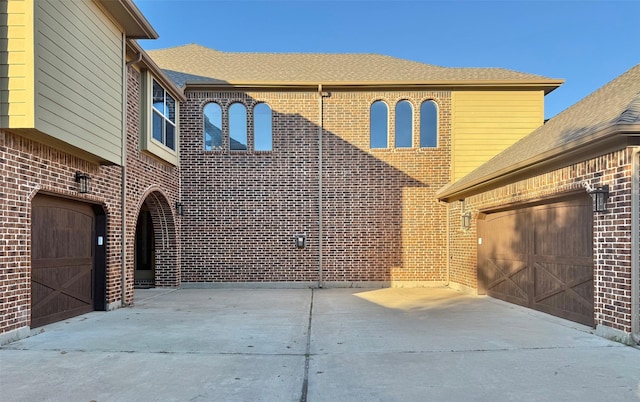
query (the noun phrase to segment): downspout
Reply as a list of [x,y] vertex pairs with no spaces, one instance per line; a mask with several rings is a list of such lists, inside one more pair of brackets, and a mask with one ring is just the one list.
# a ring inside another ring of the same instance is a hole
[[142,57],[143,57],[142,53],[139,53],[136,58],[136,59],[126,62],[126,66],[128,66],[139,63],[141,60],[142,62]]
[[[123,63],[122,102],[123,107],[122,112],[122,132],[121,145],[122,149],[121,164],[121,222],[122,231],[121,234],[122,238],[121,245],[121,305],[126,307],[126,270],[127,252],[126,248],[127,244],[126,238],[127,234],[127,226],[126,215],[127,211],[126,202],[127,174],[127,119],[128,97],[127,93],[128,89],[128,67],[133,64],[140,62],[142,59],[142,53],[138,53],[137,59]],[[122,35],[123,40],[122,59],[126,61],[126,35],[124,32]]]
[[122,53],[122,58],[125,62],[123,65],[122,102],[123,107],[122,110],[122,151],[121,170],[122,174],[121,179],[121,234],[122,238],[121,243],[121,305],[126,307],[126,258],[127,260],[126,243],[127,228],[126,221],[126,193],[127,173],[126,169],[127,147],[127,92],[128,88],[127,84],[128,68],[128,64],[126,61],[126,33],[122,33],[122,39],[123,46]]
[[445,286],[449,287],[450,283],[450,277],[451,279],[450,268],[451,263],[450,261],[451,257],[451,253],[450,249],[451,245],[451,238],[450,240],[451,232],[451,204],[447,202],[446,208],[447,207],[446,233],[446,257],[445,255],[446,261],[446,282]]
[[631,339],[636,345],[640,345],[640,172],[640,147],[636,147],[632,153],[631,213],[631,311]]
[[319,106],[318,145],[318,287],[322,289],[324,285],[323,270],[323,97],[322,84],[318,84]]
[[122,152],[122,160],[120,163],[122,170],[120,204],[121,209],[120,213],[122,232],[121,231],[122,240],[120,243],[120,255],[122,266],[120,272],[120,303],[122,307],[126,306],[126,291],[125,287],[127,276],[127,208],[126,204],[127,198],[127,89],[127,77],[129,64],[126,62],[127,58],[127,36],[123,31],[122,36],[122,58],[125,62],[122,66]]

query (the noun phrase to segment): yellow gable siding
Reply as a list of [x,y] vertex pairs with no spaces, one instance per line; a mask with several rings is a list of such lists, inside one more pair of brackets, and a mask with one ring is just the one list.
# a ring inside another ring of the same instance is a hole
[[544,123],[544,91],[457,91],[452,94],[452,106],[453,114],[452,121],[453,137],[452,180],[458,180],[506,148]]
[[33,84],[34,80],[33,63],[33,5],[32,0],[11,0],[3,2],[0,6],[1,13],[0,18],[0,71],[0,128],[32,128],[34,123],[33,103],[34,89]]
[[93,1],[87,0],[53,2],[35,0],[35,77],[36,93],[35,104],[36,128],[42,132],[113,163],[120,163],[122,152],[122,61],[123,54],[121,30],[115,26]]

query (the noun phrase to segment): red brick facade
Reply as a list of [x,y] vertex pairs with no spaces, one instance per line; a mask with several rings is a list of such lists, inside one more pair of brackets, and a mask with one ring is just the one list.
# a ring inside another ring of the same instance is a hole
[[[135,65],[127,68],[126,159],[122,166],[100,165],[33,140],[28,134],[0,130],[0,245],[0,336],[31,326],[31,200],[41,193],[99,206],[106,217],[106,309],[133,303],[137,220],[142,208],[150,212],[154,236],[154,285],[171,287],[222,283],[288,282],[306,286],[360,286],[444,284],[477,290],[477,220],[482,214],[586,191],[583,184],[611,186],[607,213],[593,214],[594,300],[596,325],[627,333],[632,331],[631,235],[640,222],[632,222],[632,148],[624,149],[495,188],[448,204],[439,202],[434,194],[451,180],[452,152],[451,91],[403,90],[349,90],[339,87],[323,93],[310,89],[234,91],[187,89],[186,100],[179,106],[180,166],[174,166],[140,150],[141,126],[141,73]],[[213,101],[222,107],[223,148],[228,149],[228,109],[233,102],[243,103],[247,109],[248,151],[204,150],[203,107]],[[272,108],[273,150],[253,152],[253,107],[262,101]],[[378,99],[389,105],[389,148],[370,148],[370,107]],[[419,147],[420,104],[431,99],[439,105],[438,147]],[[395,105],[405,99],[413,106],[413,148],[394,148]],[[76,192],[75,171],[90,175],[89,194]],[[464,211],[472,212],[472,227],[463,230],[459,218]],[[294,235],[305,235],[307,245],[298,248],[294,243]],[[176,202],[184,205],[184,217],[176,214]]]
[[147,205],[151,213],[155,234],[155,275],[154,282],[156,286],[164,286],[177,287],[180,282],[179,218],[175,212],[175,204],[180,200],[179,179],[179,167],[173,166],[140,151],[140,112],[141,74],[130,66],[128,70],[127,139],[126,189],[127,207],[127,249],[128,263],[126,271],[127,275],[127,287],[126,303],[133,301],[133,259],[136,222],[143,203]]
[[[121,200],[120,195],[121,182],[120,167],[100,166],[80,159],[74,156],[7,131],[0,131],[0,172],[3,178],[2,193],[0,200],[0,214],[2,218],[0,234],[5,252],[0,258],[0,282],[2,299],[0,301],[0,330],[5,332],[28,326],[30,321],[31,269],[31,216],[31,199],[39,193],[55,195],[101,205],[106,212],[108,231],[106,242],[107,246],[107,303],[113,303],[120,298],[120,243]],[[77,170],[88,173],[90,177],[90,192],[86,194],[77,194],[74,175]]]
[[477,288],[477,270],[476,266],[477,238],[476,229],[478,214],[494,209],[500,206],[524,204],[535,200],[556,198],[571,192],[585,191],[584,182],[594,186],[609,184],[610,190],[606,213],[594,212],[593,239],[594,273],[594,294],[595,320],[596,324],[618,330],[627,333],[631,332],[631,233],[632,229],[631,214],[632,148],[627,148],[519,181],[466,198],[464,202],[464,208],[473,212],[472,227],[468,230],[460,229],[461,202],[450,203],[449,220],[452,228],[450,236],[451,250],[450,276],[452,281],[470,288]]
[[[451,136],[449,92],[357,92],[335,91],[321,100],[318,92],[207,92],[187,91],[187,101],[181,107],[181,124],[182,196],[186,211],[182,223],[182,282],[315,282],[320,280],[319,251],[322,247],[322,282],[345,282],[444,281],[445,226],[441,217],[446,208],[433,197],[434,192],[449,181]],[[223,132],[227,131],[227,111],[230,103],[241,101],[248,107],[249,145],[252,141],[252,106],[265,101],[273,110],[273,151],[203,151],[203,106],[209,102],[218,102],[223,108]],[[439,147],[419,149],[418,142],[419,113],[414,112],[414,148],[408,149],[370,150],[369,145],[369,110],[372,102],[383,99],[389,106],[389,143],[393,145],[394,105],[398,100],[409,99],[417,112],[422,100],[435,99],[440,109]],[[322,245],[319,240],[320,169],[322,169]],[[307,246],[303,249],[294,247],[295,234],[306,234]],[[322,164],[320,168],[318,132],[323,131]]]
[[[0,189],[0,240],[3,252],[0,256],[0,335],[29,326],[31,302],[31,200],[39,193],[77,200],[101,206],[105,213],[107,224],[106,253],[106,303],[109,309],[133,302],[134,237],[137,217],[142,204],[146,201],[155,217],[156,229],[157,285],[177,286],[179,282],[178,226],[175,221],[173,207],[178,199],[178,169],[158,161],[138,151],[139,121],[139,74],[130,67],[128,80],[127,169],[126,217],[125,290],[124,301],[122,295],[122,273],[123,261],[122,186],[123,168],[119,166],[102,166],[79,158],[73,155],[34,141],[27,136],[0,130],[0,175],[2,182]],[[75,171],[86,172],[90,177],[88,194],[81,194],[76,191]]]

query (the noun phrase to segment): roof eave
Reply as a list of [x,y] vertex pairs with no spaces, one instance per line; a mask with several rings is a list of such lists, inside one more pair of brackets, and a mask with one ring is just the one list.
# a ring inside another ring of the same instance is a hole
[[502,185],[516,177],[523,176],[534,172],[547,170],[555,165],[566,165],[569,161],[573,161],[578,156],[591,155],[595,153],[601,154],[607,151],[629,145],[629,137],[640,137],[640,124],[613,124],[589,135],[563,145],[516,164],[484,176],[462,186],[456,186],[455,183],[436,192],[437,200],[448,202],[459,200]]
[[135,40],[130,40],[126,43],[134,52],[135,54],[140,56],[141,59],[133,61],[139,63],[152,72],[154,76],[166,90],[167,90],[179,101],[186,101],[186,98],[182,89],[177,86],[150,57]]
[[463,81],[459,80],[419,81],[320,81],[316,82],[302,81],[223,81],[188,81],[184,83],[185,87],[198,88],[206,87],[227,88],[261,88],[266,89],[285,88],[289,89],[298,88],[315,88],[319,85],[326,89],[347,89],[390,88],[445,88],[453,90],[470,88],[479,89],[505,88],[516,89],[524,88],[528,89],[537,88],[548,93],[559,87],[565,80],[516,81],[512,80],[483,80]]
[[126,37],[132,39],[157,39],[159,35],[137,7],[132,0],[96,0],[105,10],[109,12],[116,21],[121,24],[125,31]]

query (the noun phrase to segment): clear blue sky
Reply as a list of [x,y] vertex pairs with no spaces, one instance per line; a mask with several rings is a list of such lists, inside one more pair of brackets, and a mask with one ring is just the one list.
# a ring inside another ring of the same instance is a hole
[[503,1],[392,1],[321,1],[299,0],[295,1],[133,0],[161,36],[157,41],[139,41],[146,50],[196,43],[222,51],[243,52],[378,53],[425,63],[451,67],[501,67],[566,80],[565,85],[546,96],[545,116],[550,118],[640,62],[640,0],[610,1],[523,1],[519,0]]

